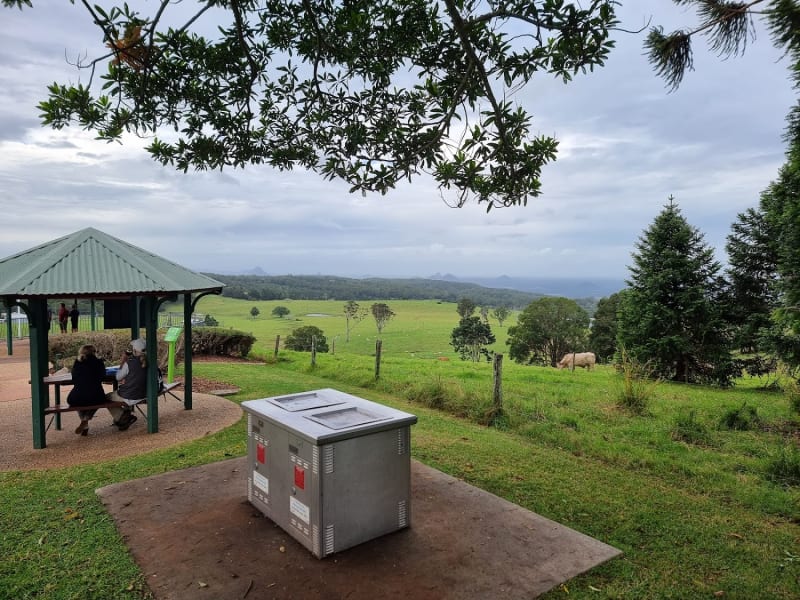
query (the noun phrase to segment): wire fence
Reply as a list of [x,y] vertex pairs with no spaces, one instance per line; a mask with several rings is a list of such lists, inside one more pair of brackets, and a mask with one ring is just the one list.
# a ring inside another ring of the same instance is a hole
[[[104,330],[104,320],[102,315],[95,315],[94,322],[94,327],[92,327],[92,317],[88,314],[81,314],[78,319],[77,328],[73,330],[71,319],[67,322],[66,333],[97,330]],[[23,313],[11,313],[11,336],[19,339],[29,338],[29,327],[27,316]],[[158,314],[158,327],[163,328],[177,326],[184,326],[184,317],[182,312],[163,312]],[[191,319],[193,327],[205,325],[205,314],[193,313]],[[3,337],[6,337],[7,325],[9,317],[8,313],[0,313],[0,327]],[[63,333],[56,318],[51,321],[49,328],[49,334],[55,334]]]

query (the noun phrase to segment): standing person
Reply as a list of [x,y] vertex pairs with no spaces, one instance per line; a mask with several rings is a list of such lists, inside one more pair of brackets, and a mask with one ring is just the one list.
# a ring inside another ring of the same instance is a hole
[[78,330],[79,315],[80,315],[77,304],[73,304],[71,309],[69,313],[72,328],[72,332],[77,332]]
[[58,311],[58,320],[60,328],[60,333],[67,333],[67,324],[69,316],[69,312],[66,307],[65,303],[62,302]]
[[47,306],[47,314],[48,332],[50,331],[54,313],[53,314],[53,310],[49,304]]
[[[96,348],[92,345],[83,345],[80,349],[79,354],[72,367],[72,378],[73,386],[67,398],[69,406],[88,406],[106,403],[106,394],[102,384],[102,380],[106,373],[104,361],[96,356]],[[81,421],[74,433],[84,436],[88,435],[89,422],[97,411],[95,410],[77,411]]]
[[120,367],[116,374],[116,378],[119,383],[118,389],[106,395],[106,400],[110,402],[122,402],[128,405],[124,407],[113,407],[108,409],[114,421],[114,425],[121,431],[127,430],[138,418],[132,413],[132,407],[146,399],[147,391],[147,366],[145,354],[146,344],[145,339],[139,338],[131,342],[132,351],[127,351],[122,355]]

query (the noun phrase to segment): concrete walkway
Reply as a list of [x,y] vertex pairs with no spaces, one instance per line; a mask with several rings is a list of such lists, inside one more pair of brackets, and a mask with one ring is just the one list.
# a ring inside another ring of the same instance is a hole
[[[244,413],[239,405],[219,396],[193,392],[193,409],[186,412],[182,403],[169,396],[159,401],[159,433],[149,434],[143,416],[129,430],[122,432],[113,427],[111,417],[107,410],[98,411],[90,423],[89,436],[75,435],[74,430],[79,422],[77,413],[65,413],[62,417],[62,429],[57,431],[53,425],[46,434],[46,449],[33,449],[33,435],[29,353],[27,340],[14,340],[12,356],[8,356],[5,343],[0,350],[0,471],[50,469],[104,461],[143,453],[199,438],[227,427],[239,421]],[[66,401],[66,391],[62,389],[62,402]],[[176,396],[182,399],[182,394],[177,391]]]

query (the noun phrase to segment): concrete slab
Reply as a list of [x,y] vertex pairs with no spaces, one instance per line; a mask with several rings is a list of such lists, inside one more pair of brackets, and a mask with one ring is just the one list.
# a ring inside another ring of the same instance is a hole
[[411,527],[319,560],[246,501],[246,461],[244,457],[109,486],[96,490],[143,571],[155,597],[162,600],[199,599],[362,599],[387,598],[424,600],[501,598],[505,600],[530,599],[620,554],[619,550],[412,460]]

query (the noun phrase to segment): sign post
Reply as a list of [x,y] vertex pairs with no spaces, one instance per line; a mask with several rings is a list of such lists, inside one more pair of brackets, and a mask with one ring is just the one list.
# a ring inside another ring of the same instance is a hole
[[164,337],[164,341],[168,343],[168,358],[167,379],[167,383],[172,383],[174,378],[175,359],[176,345],[182,331],[182,327],[170,327]]

